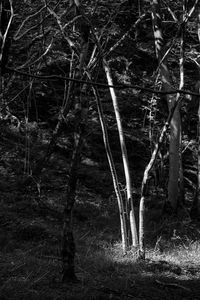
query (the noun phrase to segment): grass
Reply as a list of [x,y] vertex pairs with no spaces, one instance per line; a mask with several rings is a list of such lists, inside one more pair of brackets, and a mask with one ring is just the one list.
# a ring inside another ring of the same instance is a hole
[[[190,294],[194,292],[194,288],[199,282],[200,268],[198,267],[200,262],[200,241],[187,241],[187,246],[185,241],[179,239],[178,245],[171,241],[171,245],[161,253],[158,249],[149,247],[146,254],[147,258],[145,262],[136,260],[136,256],[134,251],[130,250],[125,257],[123,254],[120,241],[110,241],[106,240],[106,232],[99,232],[89,231],[89,227],[85,226],[83,234],[83,226],[76,226],[75,233],[77,245],[76,266],[77,275],[80,281],[77,285],[62,285],[60,281],[59,238],[60,233],[58,228],[51,231],[51,227],[48,223],[49,232],[53,235],[47,235],[41,239],[37,236],[32,240],[30,239],[22,241],[22,236],[17,237],[13,235],[11,239],[12,243],[12,247],[8,244],[5,245],[0,254],[1,267],[0,274],[1,285],[0,292],[0,299],[38,299],[134,299],[173,299],[168,290],[172,290],[173,295],[176,295],[176,299],[182,299],[183,295],[187,299],[191,299]],[[42,223],[41,228],[45,229]]]
[[[35,200],[36,195],[31,189],[24,195],[5,193],[0,202],[0,300],[70,300],[77,299],[84,300],[115,299],[181,299],[200,299],[200,235],[199,224],[195,224],[186,220],[163,218],[158,219],[156,210],[152,207],[147,213],[146,230],[147,252],[145,261],[137,261],[136,252],[132,249],[124,257],[120,240],[119,217],[114,197],[107,199],[79,185],[75,210],[74,225],[74,232],[76,244],[76,272],[80,283],[74,284],[61,284],[61,275],[60,246],[62,222],[59,217],[47,210],[41,209]],[[45,191],[46,200],[61,204],[62,192],[50,186],[49,191]],[[157,218],[152,219],[153,212]]]

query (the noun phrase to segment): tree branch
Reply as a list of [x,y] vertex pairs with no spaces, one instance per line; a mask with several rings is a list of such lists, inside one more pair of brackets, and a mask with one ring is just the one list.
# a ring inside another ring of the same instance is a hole
[[175,94],[179,93],[185,95],[190,95],[200,97],[200,94],[189,90],[183,90],[175,89],[168,91],[154,90],[154,89],[136,85],[123,84],[117,85],[110,85],[102,83],[77,79],[73,78],[65,77],[57,75],[50,75],[46,76],[38,75],[33,74],[17,70],[17,69],[6,67],[7,71],[14,72],[23,76],[35,78],[39,79],[53,81],[55,80],[70,81],[85,84],[91,85],[103,88],[107,88],[124,89],[134,89],[148,92],[162,95]]

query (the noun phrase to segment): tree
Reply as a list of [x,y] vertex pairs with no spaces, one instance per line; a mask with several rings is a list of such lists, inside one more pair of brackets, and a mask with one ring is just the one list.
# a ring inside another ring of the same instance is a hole
[[[75,244],[73,234],[73,223],[72,218],[73,212],[73,208],[75,201],[76,190],[77,180],[77,174],[81,158],[81,152],[87,119],[88,109],[88,102],[82,94],[82,85],[78,82],[75,87],[75,95],[74,99],[75,115],[74,142],[69,173],[67,192],[65,196],[66,200],[64,207],[63,229],[62,244],[62,260],[63,264],[62,273],[62,278],[63,282],[68,281],[77,281],[75,273],[74,263],[75,251]],[[87,55],[89,35],[90,30],[86,23],[81,19],[79,24],[79,28],[81,36],[81,50],[79,58],[79,65],[76,74],[76,78],[82,79],[83,73],[83,69]],[[71,2],[75,9],[76,15],[80,15],[81,5],[80,1],[74,1],[74,3]]]
[[[195,218],[199,218],[200,210],[200,99],[199,96],[197,100],[198,102],[198,116],[197,135],[197,178],[197,185],[195,195],[193,202],[193,204],[191,210],[191,217],[195,219]],[[198,8],[198,13],[197,18],[198,22],[197,33],[199,42],[200,44],[200,8]],[[200,94],[200,78],[199,78],[195,86],[195,88],[196,92]],[[195,62],[197,66],[198,70],[198,74],[200,75],[200,64],[197,59]]]
[[[173,212],[176,212],[178,205],[179,195],[180,197],[179,188],[179,183],[184,181],[180,179],[181,161],[181,124],[180,107],[177,107],[173,117],[170,125],[169,166],[168,198],[168,202],[171,207]],[[152,19],[155,42],[156,54],[158,59],[162,84],[164,91],[169,91],[172,87],[172,81],[170,73],[167,64],[167,57],[173,45],[173,42],[170,47],[165,51],[164,42],[162,31],[162,21],[160,13],[160,2],[156,0],[152,2]],[[181,35],[180,54],[180,74],[179,89],[181,90],[184,86],[184,31],[185,25],[190,17],[194,11],[198,1],[196,1],[188,13],[187,15],[185,9],[185,2],[183,1],[182,21],[177,32],[176,37],[177,38]],[[167,100],[168,106],[169,112],[174,104],[180,96],[178,92],[176,96],[172,95],[167,95]]]
[[[168,195],[168,200],[174,212],[176,211],[178,203],[179,188],[180,154],[180,144],[181,126],[180,109],[178,106],[176,109],[170,125],[170,135],[169,158],[169,172]],[[172,82],[170,74],[167,65],[167,59],[166,55],[163,50],[164,50],[164,43],[162,31],[161,27],[162,21],[160,13],[160,1],[156,0],[152,0],[152,19],[155,42],[156,55],[158,59],[160,71],[160,74],[164,91],[168,91],[172,89]],[[169,112],[174,104],[176,100],[175,95],[166,95],[167,99],[168,106]]]

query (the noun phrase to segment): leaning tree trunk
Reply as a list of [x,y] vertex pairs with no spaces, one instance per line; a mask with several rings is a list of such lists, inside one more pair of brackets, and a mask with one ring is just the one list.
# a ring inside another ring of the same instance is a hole
[[135,247],[139,246],[138,245],[138,239],[136,223],[135,218],[133,201],[132,194],[132,187],[130,174],[128,158],[125,141],[119,110],[118,103],[114,88],[112,87],[113,85],[110,69],[105,57],[103,57],[103,53],[101,45],[100,45],[97,37],[96,36],[95,31],[91,23],[87,18],[84,13],[83,11],[82,13],[82,17],[83,16],[85,21],[89,24],[100,55],[109,86],[111,86],[109,88],[113,104],[115,114],[116,118],[118,131],[119,135],[121,150],[123,163],[126,182],[126,183],[127,194],[126,205],[128,209],[129,216],[127,218],[130,223],[131,234],[132,240],[132,245]]
[[125,210],[123,200],[120,189],[119,184],[119,182],[111,150],[108,135],[106,123],[104,116],[103,110],[100,98],[96,87],[94,85],[93,90],[97,105],[100,122],[102,130],[103,137],[105,149],[110,168],[114,188],[117,199],[119,211],[121,229],[122,245],[123,252],[124,254],[127,252],[129,244],[127,226],[127,222],[125,214]]
[[171,120],[173,119],[174,112],[175,112],[177,107],[180,103],[181,99],[180,97],[177,97],[173,107],[172,108],[169,113],[167,120],[164,125],[160,135],[157,143],[155,144],[153,152],[150,160],[148,164],[145,169],[142,182],[141,189],[140,209],[139,210],[139,258],[141,259],[145,259],[145,230],[144,225],[145,203],[145,199],[147,191],[149,176],[150,173],[153,168],[162,145],[168,128],[169,128]]
[[136,223],[135,218],[133,201],[132,192],[132,187],[131,178],[130,174],[128,157],[127,152],[124,135],[121,120],[118,104],[118,103],[115,91],[113,87],[113,83],[111,75],[110,69],[106,60],[104,58],[103,60],[103,64],[107,79],[109,86],[111,96],[113,103],[114,110],[116,118],[119,136],[121,149],[123,163],[126,182],[127,198],[127,204],[128,208],[127,211],[129,214],[130,228],[131,230],[132,244],[134,247],[138,247],[138,239]]

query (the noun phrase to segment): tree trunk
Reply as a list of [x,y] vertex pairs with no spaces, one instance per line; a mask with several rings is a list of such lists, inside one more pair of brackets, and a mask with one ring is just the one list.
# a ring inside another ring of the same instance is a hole
[[145,259],[145,247],[144,243],[145,239],[144,222],[145,206],[145,198],[147,190],[149,175],[154,166],[155,163],[164,139],[166,132],[170,125],[170,123],[173,118],[174,113],[177,107],[180,103],[181,99],[180,97],[177,97],[173,107],[171,109],[168,116],[167,120],[164,125],[160,135],[158,141],[155,145],[151,158],[148,164],[145,169],[141,188],[141,197],[140,201],[139,218],[139,258],[141,259]]
[[74,262],[75,252],[75,244],[73,235],[73,231],[72,216],[75,199],[77,180],[77,171],[79,164],[80,160],[80,156],[82,141],[82,132],[76,133],[74,144],[74,148],[72,156],[70,172],[69,173],[69,178],[68,187],[66,195],[66,200],[64,209],[63,224],[62,248],[62,282],[74,281],[73,282],[78,280],[75,274]]
[[[178,201],[179,183],[179,177],[180,161],[179,157],[181,124],[180,110],[178,105],[171,120],[170,129],[170,135],[169,158],[169,171],[168,194],[168,201],[171,207],[173,212],[175,212],[177,208]],[[158,59],[160,69],[160,73],[163,86],[163,90],[167,92],[167,91],[171,90],[171,82],[172,82],[169,71],[167,65],[166,57],[163,57],[163,38],[161,24],[162,22],[160,12],[160,4],[159,0],[152,0],[152,20],[155,43],[156,54]],[[167,100],[169,112],[173,106],[176,100],[176,95],[167,95]]]
[[[129,215],[130,225],[132,240],[132,246],[137,247],[138,247],[138,239],[136,223],[135,219],[133,202],[132,193],[132,188],[130,172],[127,152],[124,135],[121,120],[117,99],[114,88],[110,87],[110,92],[113,103],[114,110],[116,118],[119,136],[121,148],[122,157],[126,181],[127,199],[127,203]],[[108,84],[112,86],[113,84],[110,69],[107,62],[103,59],[103,64],[108,83]]]
[[[63,225],[62,248],[62,282],[77,281],[77,278],[75,274],[74,260],[75,256],[75,244],[73,234],[73,228],[72,219],[73,209],[75,201],[76,188],[77,182],[77,173],[81,158],[81,152],[83,141],[88,112],[88,103],[87,98],[80,94],[82,93],[81,89],[82,85],[78,83],[74,86],[75,94],[74,104],[75,110],[75,123],[74,140],[74,144],[69,175],[68,187],[66,195],[66,200],[64,208]],[[79,28],[81,36],[81,50],[79,58],[79,65],[78,69],[76,73],[76,78],[81,79],[83,75],[83,68],[84,66],[88,48],[88,39],[90,30],[88,26],[84,26],[84,19],[80,19]],[[74,3],[76,14],[80,14],[80,2],[74,0]]]
[[191,218],[194,219],[198,219],[200,214],[200,81],[198,81],[196,85],[196,90],[199,94],[198,101],[199,101],[198,114],[197,135],[197,174],[197,184],[193,202],[190,213]]
[[[170,126],[170,136],[169,157],[169,172],[168,193],[168,201],[171,205],[173,212],[176,212],[178,203],[179,189],[179,185],[180,163],[180,143],[181,125],[180,110],[178,106],[177,108],[172,119]],[[173,104],[174,106],[174,102],[173,100]]]
[[[126,206],[128,207],[129,211],[129,219],[131,231],[132,241],[132,245],[135,247],[139,246],[138,245],[138,238],[136,225],[134,211],[132,192],[131,180],[129,168],[128,158],[125,141],[124,136],[119,110],[117,99],[114,88],[110,87],[110,92],[113,104],[115,114],[116,118],[119,136],[121,149],[123,163],[125,175],[126,182],[127,196],[127,201]],[[95,31],[90,21],[86,17],[83,12],[84,19],[89,23],[91,27],[91,31],[93,35],[102,60],[103,65],[107,79],[109,85],[113,85],[111,74],[109,67],[109,66],[106,60],[102,55],[103,52],[95,33]]]
[[101,126],[102,130],[105,149],[111,172],[114,187],[118,203],[119,212],[121,229],[122,243],[122,247],[124,255],[127,252],[129,244],[127,226],[127,222],[126,218],[124,205],[122,196],[120,191],[118,178],[117,175],[111,150],[108,135],[107,128],[103,112],[103,110],[100,98],[97,90],[95,86],[93,88],[94,95],[97,103],[98,112]]

